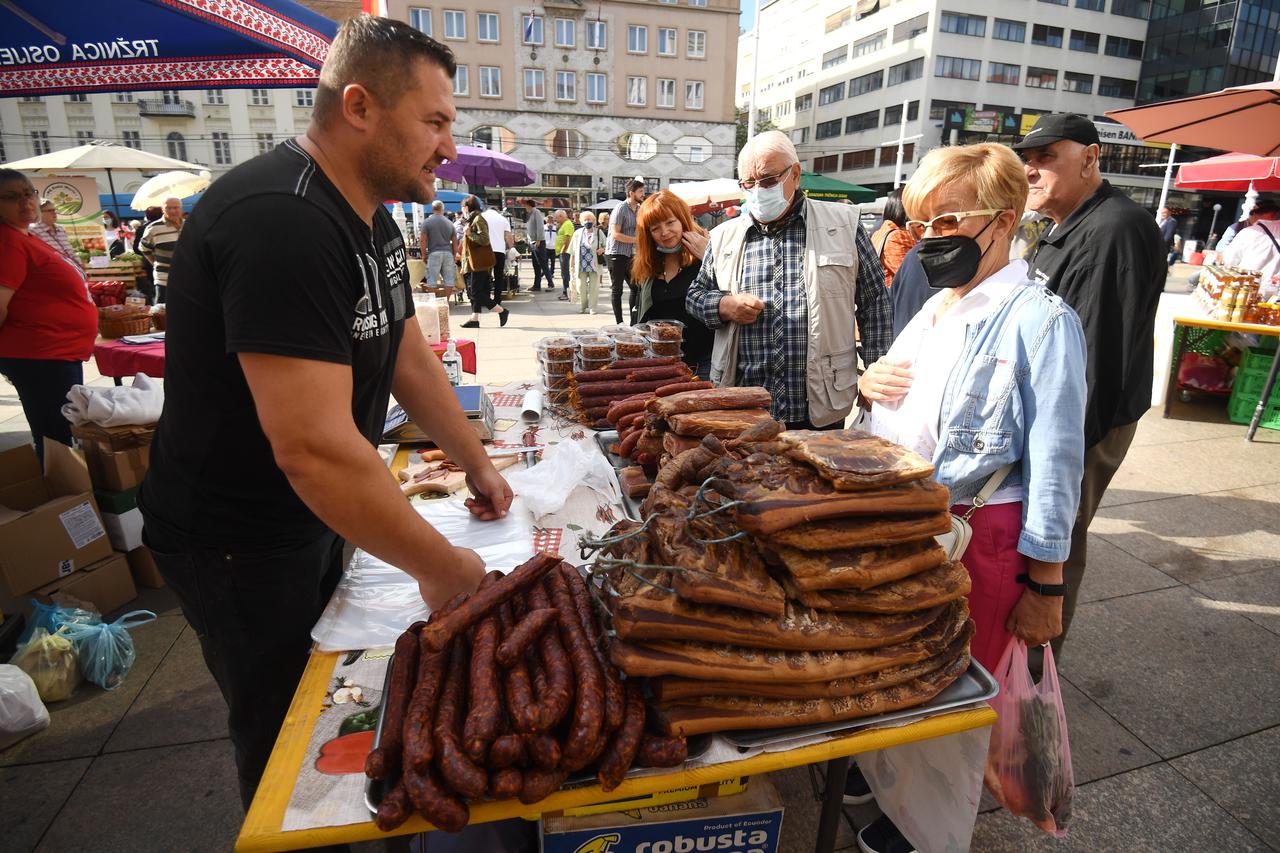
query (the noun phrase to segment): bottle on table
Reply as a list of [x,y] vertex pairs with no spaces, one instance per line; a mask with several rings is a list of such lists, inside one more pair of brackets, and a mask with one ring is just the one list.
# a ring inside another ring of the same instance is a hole
[[459,386],[462,382],[462,359],[456,348],[456,341],[450,340],[447,345],[446,352],[442,355],[441,360],[450,383],[453,386]]

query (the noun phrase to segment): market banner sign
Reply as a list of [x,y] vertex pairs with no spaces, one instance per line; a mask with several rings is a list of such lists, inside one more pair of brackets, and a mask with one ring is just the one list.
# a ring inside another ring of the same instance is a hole
[[1098,134],[1100,142],[1104,144],[1117,144],[1143,147],[1160,148],[1166,150],[1170,148],[1170,143],[1145,142],[1137,137],[1129,128],[1122,124],[1094,121],[1093,123]]
[[[227,88],[313,87],[338,25],[290,0],[114,0],[106,7],[98,0],[3,0],[0,11],[0,97],[33,96],[68,93]],[[118,25],[104,26],[105,19]]]

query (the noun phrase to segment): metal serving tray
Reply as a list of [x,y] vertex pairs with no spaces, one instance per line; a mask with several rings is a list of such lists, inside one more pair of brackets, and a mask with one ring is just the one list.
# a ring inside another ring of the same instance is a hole
[[[366,778],[364,789],[366,807],[374,814],[386,793],[398,781],[398,777],[386,780],[375,780]],[[390,677],[394,660],[394,653],[388,662],[383,686],[382,699],[375,729],[373,748],[377,748],[381,741],[384,720],[387,707],[386,698],[390,684]],[[688,758],[693,759],[699,757],[706,752],[711,743],[712,735],[699,735],[688,738]],[[595,778],[594,774],[584,770],[570,776],[562,785],[561,789],[581,787],[592,782]]]
[[956,709],[990,700],[998,694],[999,688],[994,678],[977,661],[971,660],[969,668],[955,681],[930,701],[916,707],[860,719],[793,727],[724,732],[720,735],[743,752],[758,748],[775,746],[793,740],[827,734],[842,733],[894,723]]
[[610,451],[610,445],[619,440],[619,436],[617,430],[609,430],[595,433],[595,439],[600,449],[615,470],[615,476],[618,480],[619,490],[622,496],[622,503],[627,516],[632,520],[641,521],[641,502],[627,495],[617,474],[624,468],[629,467],[631,463],[627,460]]

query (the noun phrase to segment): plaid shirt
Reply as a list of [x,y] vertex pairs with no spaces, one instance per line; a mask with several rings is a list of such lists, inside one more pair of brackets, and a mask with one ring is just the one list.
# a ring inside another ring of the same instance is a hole
[[[773,398],[772,416],[787,424],[807,422],[809,414],[806,386],[806,372],[809,329],[807,292],[804,279],[805,211],[803,204],[776,227],[768,228],[753,222],[745,236],[739,292],[754,295],[765,304],[756,322],[739,328],[736,385],[758,385],[768,389]],[[859,226],[855,238],[859,259],[856,286],[856,321],[861,334],[864,363],[870,364],[886,353],[893,339],[892,305],[878,256],[864,230]],[[719,304],[725,293],[719,290],[714,264],[705,262],[697,279],[689,289],[686,306],[690,314],[714,330],[724,324],[719,315]]]

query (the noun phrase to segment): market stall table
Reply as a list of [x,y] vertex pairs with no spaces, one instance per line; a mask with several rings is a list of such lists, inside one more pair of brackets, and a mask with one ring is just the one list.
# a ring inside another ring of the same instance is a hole
[[[1178,369],[1186,352],[1211,332],[1229,332],[1280,337],[1280,326],[1218,320],[1196,312],[1173,317],[1175,348],[1173,363],[1167,385],[1162,416],[1168,419],[1173,396],[1176,394]],[[1261,400],[1267,401],[1275,384],[1277,365],[1280,361],[1280,349],[1273,361],[1269,378],[1262,390]],[[1252,442],[1257,428],[1256,416],[1246,432],[1246,439]],[[1179,334],[1179,327],[1184,331]]]
[[[165,362],[165,345],[163,341],[147,344],[129,344],[117,339],[100,339],[94,346],[94,357],[100,374],[114,379],[116,385],[121,385],[123,378],[142,372],[154,378],[163,378]],[[474,341],[455,338],[456,350],[461,357],[463,372],[474,375],[477,371],[477,353]],[[438,357],[443,356],[447,348],[447,342],[431,345]]]

